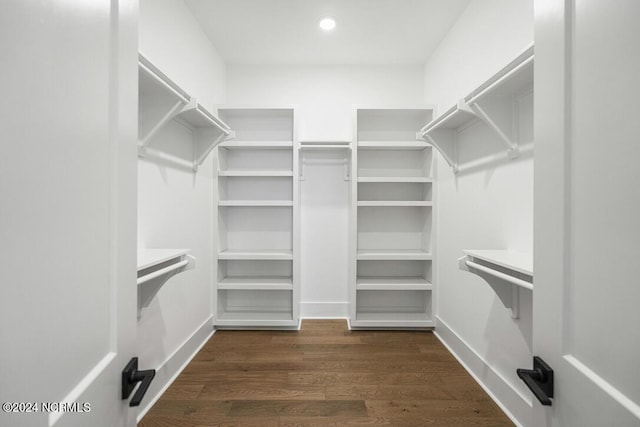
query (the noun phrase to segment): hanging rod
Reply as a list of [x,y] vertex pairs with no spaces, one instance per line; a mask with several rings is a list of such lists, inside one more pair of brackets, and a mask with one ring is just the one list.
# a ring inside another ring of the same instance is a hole
[[171,265],[143,276],[137,279],[137,284],[139,285],[166,274],[179,269],[189,264],[189,259],[187,259]]

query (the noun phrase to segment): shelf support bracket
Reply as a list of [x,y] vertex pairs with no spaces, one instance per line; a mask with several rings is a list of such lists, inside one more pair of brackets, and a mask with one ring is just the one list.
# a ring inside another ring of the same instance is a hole
[[[458,162],[453,158],[456,154],[456,146],[455,139],[456,139],[454,131],[450,130],[436,130],[422,135],[426,141],[433,145],[440,153],[450,167],[452,167],[454,174],[457,174],[459,170]],[[447,140],[448,145],[452,147],[453,151],[453,155],[448,154],[444,149],[444,144],[440,144],[439,140]]]
[[144,156],[146,149],[150,142],[150,140],[164,125],[175,117],[180,111],[185,104],[183,100],[180,99],[172,106],[144,136],[140,139],[139,146],[139,155]]
[[[508,158],[513,159],[519,157],[519,147],[515,135],[518,134],[511,129],[511,131],[507,131],[505,127],[509,126],[513,127],[513,110],[511,102],[508,106],[509,111],[497,111],[493,118],[488,112],[486,108],[484,108],[477,102],[471,102],[469,107],[477,117],[481,119],[499,138],[501,143],[506,147]],[[503,126],[498,123],[500,116],[502,116]]]
[[176,274],[195,268],[196,257],[186,254],[181,257],[178,262],[173,263],[167,266],[151,272],[137,279],[138,291],[138,319],[141,318],[142,309],[148,307],[151,302],[165,283]]
[[517,280],[526,283],[520,279],[509,276],[507,274],[497,271],[478,263],[474,262],[472,258],[466,255],[458,259],[458,267],[460,270],[475,274],[484,279],[492,288],[506,308],[510,309],[512,319],[518,319],[520,315],[520,286],[516,284]]

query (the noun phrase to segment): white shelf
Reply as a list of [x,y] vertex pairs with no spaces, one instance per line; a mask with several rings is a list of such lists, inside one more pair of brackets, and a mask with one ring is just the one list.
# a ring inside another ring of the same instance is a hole
[[236,206],[241,207],[247,207],[256,206],[267,207],[271,206],[276,207],[293,207],[293,201],[289,200],[220,200],[218,203],[219,206],[224,207],[232,207]]
[[218,289],[221,290],[293,290],[292,278],[283,276],[279,277],[265,277],[243,276],[241,277],[227,277],[218,282]]
[[420,140],[398,141],[380,141],[374,140],[364,141],[362,140],[357,142],[358,149],[363,150],[421,150],[431,148],[431,145],[424,141]]
[[164,284],[176,274],[195,268],[195,258],[189,254],[190,249],[138,249],[137,256],[137,274],[138,296],[138,318],[140,318],[142,309],[148,306]]
[[356,328],[415,328],[419,327],[426,328],[436,326],[433,320],[427,318],[426,313],[377,313],[359,313],[356,315],[356,319],[350,322],[351,327]]
[[432,260],[432,254],[421,250],[357,250],[357,260]]
[[293,171],[287,170],[275,170],[271,171],[259,170],[227,170],[225,171],[219,171],[218,176],[225,177],[293,177]]
[[215,321],[216,327],[220,328],[229,327],[234,329],[251,328],[287,328],[296,329],[298,325],[298,320],[293,320],[291,312],[268,312],[253,311],[249,312],[222,312]]
[[432,284],[422,277],[383,277],[378,276],[374,277],[358,277],[356,283],[356,290],[421,290],[428,291],[432,290]]
[[235,140],[231,141],[227,141],[220,143],[219,147],[227,149],[293,149],[293,141],[289,140],[283,140],[277,141],[265,140],[259,141],[255,140],[247,140],[243,141],[239,140]]
[[506,250],[464,250],[463,252],[473,258],[476,258],[505,268],[509,270],[531,276],[533,276],[533,258],[532,254],[521,252]]
[[348,145],[334,144],[303,144],[305,145],[300,145],[300,149],[303,150],[334,150],[338,149],[343,150],[350,150],[352,146]]
[[472,120],[478,119],[493,131],[504,146],[510,158],[516,158],[519,154],[517,135],[514,130],[515,115],[513,105],[515,97],[533,88],[533,78],[534,48],[531,46],[468,95],[459,101],[458,104],[430,122],[422,128],[418,134],[423,137],[437,148],[456,174],[460,168],[456,156],[456,133]]
[[434,181],[433,178],[423,177],[401,176],[359,176],[357,180],[358,182],[371,183],[431,183]]
[[[149,157],[181,166],[188,167],[196,171],[216,145],[227,139],[233,138],[235,134],[228,125],[206,109],[157,68],[150,61],[140,54],[139,59],[139,133],[138,152],[140,157]],[[151,145],[154,136],[171,120],[176,120],[191,129],[193,136],[189,141],[193,146],[193,159],[184,159],[157,149]]]
[[293,254],[291,250],[258,250],[254,251],[244,250],[224,250],[217,255],[220,260],[293,260]]
[[363,207],[428,207],[433,206],[433,202],[429,201],[358,201],[356,205]]
[[188,249],[147,249],[139,248],[137,252],[137,268],[138,272],[158,265],[168,261],[176,259],[188,254],[190,250]]
[[519,293],[522,288],[533,292],[533,258],[531,254],[505,250],[464,250],[465,256],[458,259],[458,269],[478,275],[489,284],[505,306],[511,310],[512,318],[519,319],[520,303]]

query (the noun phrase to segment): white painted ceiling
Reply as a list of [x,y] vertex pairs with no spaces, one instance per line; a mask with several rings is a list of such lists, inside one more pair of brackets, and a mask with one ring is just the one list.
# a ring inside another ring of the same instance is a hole
[[[185,0],[203,29],[228,64],[423,64],[467,5],[470,0]],[[338,23],[334,31],[327,33],[319,29],[318,22],[325,16],[332,16]]]

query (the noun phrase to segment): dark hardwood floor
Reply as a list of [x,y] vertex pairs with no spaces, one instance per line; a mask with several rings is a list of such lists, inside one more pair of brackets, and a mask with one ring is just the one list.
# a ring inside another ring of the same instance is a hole
[[345,320],[304,320],[300,331],[218,331],[147,414],[139,425],[143,427],[221,426],[228,427],[287,427],[302,426],[327,427],[376,425],[409,427],[416,426],[513,426],[510,421],[430,331],[349,331]]

